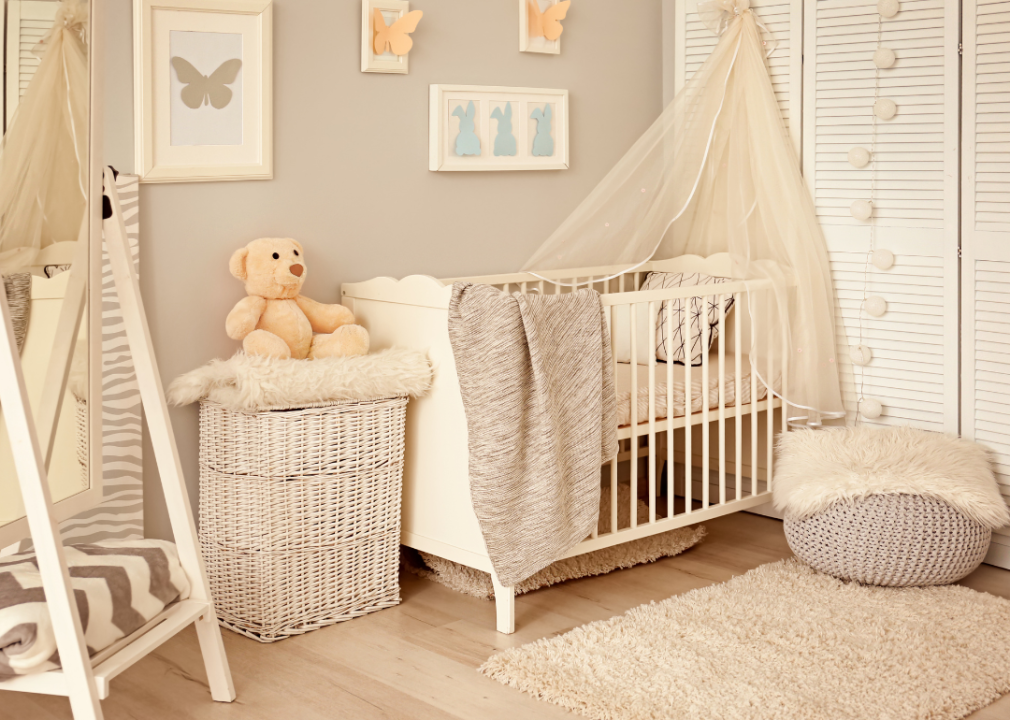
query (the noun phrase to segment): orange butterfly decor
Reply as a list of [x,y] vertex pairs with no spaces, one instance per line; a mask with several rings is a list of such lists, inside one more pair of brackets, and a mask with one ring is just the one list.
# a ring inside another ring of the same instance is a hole
[[382,55],[388,48],[394,55],[401,56],[407,54],[413,45],[413,41],[409,36],[416,28],[424,12],[418,10],[407,13],[391,24],[387,26],[381,11],[375,8],[373,18],[374,37],[373,46],[376,55]]
[[557,40],[561,35],[564,29],[559,21],[565,18],[570,5],[570,0],[562,0],[541,12],[538,0],[528,0],[528,11],[529,25],[528,34],[529,38],[543,37],[547,40],[552,41]]

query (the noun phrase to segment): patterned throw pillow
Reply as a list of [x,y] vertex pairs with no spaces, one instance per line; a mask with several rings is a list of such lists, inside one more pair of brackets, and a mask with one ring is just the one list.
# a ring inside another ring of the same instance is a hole
[[[690,307],[690,354],[692,367],[702,364],[702,355],[710,350],[718,335],[719,311],[719,299],[716,295],[668,300],[663,302],[657,320],[657,359],[680,364],[685,363],[685,342],[683,336],[684,310]],[[729,278],[711,276],[700,273],[675,273],[653,272],[647,276],[641,290],[651,290],[727,283]],[[730,294],[725,300],[725,314],[729,314],[736,299]],[[672,338],[667,338],[667,313],[672,313]]]

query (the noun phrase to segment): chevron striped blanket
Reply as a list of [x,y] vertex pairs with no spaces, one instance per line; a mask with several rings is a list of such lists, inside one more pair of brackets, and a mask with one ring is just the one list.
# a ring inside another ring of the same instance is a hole
[[[155,617],[169,604],[189,597],[190,585],[179,561],[175,545],[164,540],[133,539],[74,545],[65,548],[71,579],[89,653],[93,655],[140,628]],[[51,623],[35,554],[0,556],[0,678],[48,671],[59,667],[55,633]]]

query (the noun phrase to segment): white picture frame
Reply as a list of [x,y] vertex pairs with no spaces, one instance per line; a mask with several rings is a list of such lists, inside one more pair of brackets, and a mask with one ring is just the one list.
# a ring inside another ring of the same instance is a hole
[[[134,81],[136,170],[143,183],[273,179],[272,71],[272,0],[134,0]],[[184,54],[195,72],[220,82],[224,62],[233,62],[232,56],[240,56],[241,64],[233,80],[216,83],[228,87],[213,99],[206,92],[199,106],[191,107],[194,85],[183,82],[173,58]],[[189,95],[182,95],[183,88],[190,89]],[[225,105],[215,105],[227,97]]]
[[[569,167],[569,132],[568,89],[553,89],[434,84],[430,86],[429,109],[429,170],[437,171],[565,170]],[[509,129],[515,141],[514,154],[507,154],[511,144],[503,131]],[[511,128],[501,128],[506,112],[510,116]],[[537,109],[550,125],[544,127],[542,119],[533,117]],[[463,126],[468,120],[474,124],[472,130]],[[471,101],[473,105],[472,119],[468,114]],[[505,113],[494,112],[504,109]]]
[[519,4],[519,48],[520,52],[548,54],[561,54],[561,36],[552,41],[543,37],[529,38],[529,2],[536,2],[542,11],[556,4],[561,0],[517,0]]
[[362,0],[361,72],[375,73],[407,74],[409,70],[409,52],[401,57],[389,52],[377,56],[374,51],[373,42],[375,32],[374,27],[374,10],[378,8],[382,12],[388,25],[402,17],[409,12],[409,2],[405,0]]

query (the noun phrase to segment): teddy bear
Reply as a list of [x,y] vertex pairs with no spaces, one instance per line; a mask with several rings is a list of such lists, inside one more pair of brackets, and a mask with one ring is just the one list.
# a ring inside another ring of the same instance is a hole
[[231,273],[245,283],[246,297],[239,301],[227,316],[226,331],[230,338],[243,341],[245,353],[277,358],[313,359],[328,357],[365,355],[369,350],[369,337],[367,331],[356,323],[351,310],[339,304],[322,304],[299,294],[307,275],[302,245],[291,238],[260,238],[233,253],[229,265]]

